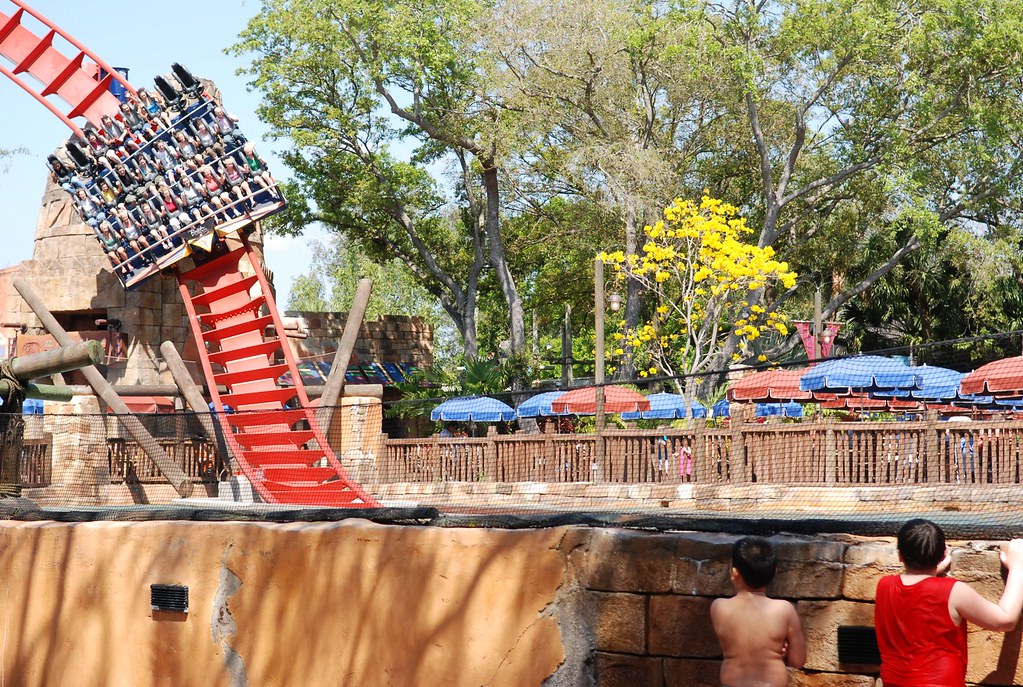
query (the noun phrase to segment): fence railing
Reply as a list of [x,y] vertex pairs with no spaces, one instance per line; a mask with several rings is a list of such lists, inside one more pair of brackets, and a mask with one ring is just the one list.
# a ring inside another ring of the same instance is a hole
[[51,483],[51,472],[52,468],[51,453],[51,442],[47,439],[26,439],[23,443],[21,457],[20,471],[22,486],[30,488],[45,487]]
[[597,466],[594,434],[494,435],[478,438],[385,439],[383,453],[378,462],[379,482],[494,481],[736,484],[740,483],[849,485],[946,484],[962,483],[1019,484],[1023,460],[1023,421],[945,422],[933,420],[912,422],[833,422],[767,425],[738,423],[726,428],[695,427],[687,430],[612,430],[604,433],[605,461]]
[[[195,437],[183,440],[157,439],[158,443],[172,460],[181,467],[187,476],[197,481],[216,478],[225,472],[225,465],[210,442]],[[121,439],[108,439],[108,466],[111,483],[131,482],[148,483],[163,483],[167,481],[137,442]],[[45,487],[51,484],[53,466],[52,443],[48,438],[36,439],[26,439],[23,443],[20,467],[22,486],[29,488]]]
[[[215,445],[203,439],[191,438],[182,440],[158,439],[157,442],[175,464],[181,467],[187,477],[197,480],[215,478],[224,470],[224,464],[217,454]],[[166,481],[153,460],[145,453],[137,442],[123,439],[108,439],[108,457],[111,482],[134,481],[141,483],[162,483]]]
[[[696,427],[683,430],[610,430],[603,434],[605,460],[598,466],[595,434],[492,434],[478,438],[384,439],[382,455],[377,457],[376,482],[575,482],[695,484],[810,484],[827,485],[972,484],[1019,484],[1023,475],[1023,421],[948,422],[920,421],[916,422],[833,422],[767,425],[738,423],[727,428]],[[213,443],[196,438],[182,440],[158,439],[158,443],[192,480],[210,480],[224,475],[226,468]],[[108,439],[108,457],[111,482],[161,483],[165,480],[153,462],[135,441]],[[51,446],[45,438],[24,441],[21,470],[23,486],[38,487],[49,485],[52,471]]]

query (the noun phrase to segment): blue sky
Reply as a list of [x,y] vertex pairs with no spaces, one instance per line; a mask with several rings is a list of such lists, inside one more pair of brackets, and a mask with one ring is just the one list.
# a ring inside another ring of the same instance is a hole
[[[239,117],[242,128],[267,160],[278,179],[286,178],[285,169],[275,154],[284,144],[262,140],[267,128],[254,116],[259,94],[247,92],[245,77],[234,75],[245,62],[223,54],[223,49],[235,42],[239,33],[260,8],[259,0],[179,0],[173,4],[118,0],[28,0],[28,4],[113,66],[129,68],[129,80],[137,87],[152,87],[152,77],[168,72],[173,61],[181,63],[194,74],[214,80],[222,92],[226,109]],[[13,82],[0,75],[0,148],[27,148],[30,153],[12,158],[0,173],[0,236],[5,250],[0,251],[0,269],[30,258],[35,227],[46,180],[45,155],[64,142],[71,131]],[[274,273],[280,304],[285,305],[292,280],[310,266],[309,238],[324,237],[323,231],[311,230],[301,238],[268,237],[265,250],[267,265]],[[0,0],[0,12],[10,16],[16,7],[8,0]],[[38,34],[35,24],[26,19],[25,24]]]

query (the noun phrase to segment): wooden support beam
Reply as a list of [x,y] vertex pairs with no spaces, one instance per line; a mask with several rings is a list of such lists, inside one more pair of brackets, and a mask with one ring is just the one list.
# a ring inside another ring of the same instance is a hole
[[[65,386],[57,386],[45,384],[38,384],[29,382],[24,385],[25,398],[38,400],[66,402],[71,400],[73,396],[72,390]],[[9,383],[5,380],[0,380],[0,396],[6,397],[10,390]]]
[[[181,467],[172,460],[129,409],[95,366],[89,365],[81,369],[87,381],[94,391],[116,415],[125,429],[140,445],[143,450],[182,498],[190,496],[193,490],[193,483],[184,473]],[[75,343],[49,311],[41,299],[23,279],[16,279],[12,282],[19,293],[40,320],[45,328],[57,341],[61,346],[70,346]]]
[[351,309],[346,320],[344,329],[320,401],[321,408],[325,408],[323,416],[319,418],[323,427],[329,427],[333,413],[332,408],[338,405],[345,382],[345,375],[353,354],[360,330],[364,320],[372,289],[372,280],[360,279]]
[[17,379],[26,381],[54,374],[65,372],[100,363],[104,357],[103,347],[100,341],[93,340],[75,343],[52,350],[14,358],[11,362],[11,370]]
[[234,471],[237,467],[222,435],[218,433],[212,418],[206,401],[189,372],[173,343],[165,340],[160,346],[160,351],[172,374],[179,389],[187,404],[196,414],[206,436],[222,452]]

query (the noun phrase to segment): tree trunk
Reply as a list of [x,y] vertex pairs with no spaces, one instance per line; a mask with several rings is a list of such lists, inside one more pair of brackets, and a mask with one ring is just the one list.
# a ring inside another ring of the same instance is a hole
[[524,311],[521,298],[513,276],[508,265],[506,251],[500,231],[500,199],[498,179],[498,170],[491,158],[483,161],[483,178],[486,195],[485,227],[489,245],[490,261],[496,273],[497,278],[509,310],[509,335],[512,355],[522,355],[525,351]]
[[[626,283],[626,290],[624,320],[626,328],[634,331],[639,325],[641,313],[642,299],[642,286],[638,279],[629,274]],[[625,205],[625,255],[633,255],[638,253],[637,221],[635,203],[627,201]],[[619,365],[615,376],[619,379],[634,379],[636,375],[635,364],[630,351]]]

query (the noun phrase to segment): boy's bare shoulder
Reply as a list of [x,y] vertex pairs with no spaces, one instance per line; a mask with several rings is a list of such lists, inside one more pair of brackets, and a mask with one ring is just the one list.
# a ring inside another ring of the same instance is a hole
[[710,608],[712,614],[726,611],[730,606],[735,605],[736,601],[735,597],[718,597],[712,601]]
[[768,598],[767,601],[767,606],[770,612],[776,613],[780,615],[798,615],[794,604],[786,599]]

